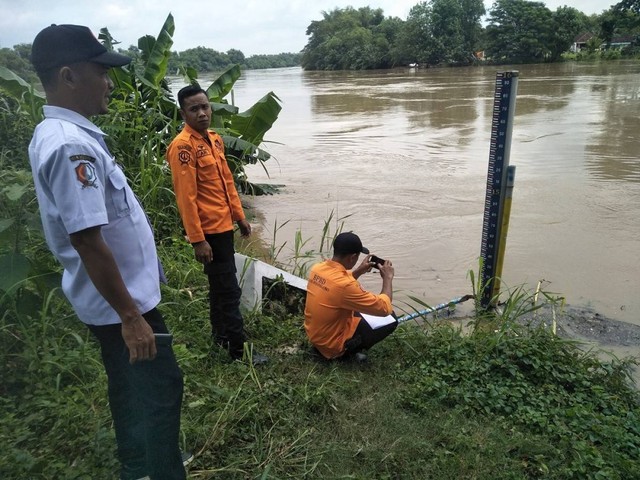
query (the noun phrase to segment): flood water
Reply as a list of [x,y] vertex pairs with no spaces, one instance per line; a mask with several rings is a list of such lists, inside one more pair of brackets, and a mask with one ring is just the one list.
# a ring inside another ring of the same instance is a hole
[[[394,305],[401,311],[412,294],[431,306],[472,291],[468,270],[478,272],[495,82],[497,67],[381,71],[373,72],[304,72],[298,68],[244,72],[234,91],[235,103],[243,110],[272,90],[283,102],[282,114],[267,136],[266,149],[276,157],[266,163],[268,176],[259,165],[247,169],[251,182],[285,184],[280,194],[256,198],[250,203],[265,216],[260,236],[270,245],[277,225],[275,246],[286,244],[278,258],[284,262],[292,253],[297,229],[307,242],[303,250],[318,250],[323,227],[333,212],[332,232],[337,228],[335,217],[344,218],[344,229],[357,232],[372,252],[394,262]],[[564,296],[569,305],[590,306],[605,316],[640,325],[640,62],[605,62],[594,64],[576,63],[506,67],[500,69],[520,71],[513,129],[510,164],[516,166],[515,184],[503,271],[503,290],[522,286],[533,291],[541,280],[543,290]],[[367,288],[379,289],[379,277],[370,273],[361,280]]]

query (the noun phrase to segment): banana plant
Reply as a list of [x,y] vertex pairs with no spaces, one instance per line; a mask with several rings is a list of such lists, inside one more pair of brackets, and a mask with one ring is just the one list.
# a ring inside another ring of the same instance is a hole
[[[163,145],[167,144],[180,128],[180,118],[176,101],[173,97],[166,77],[168,61],[173,43],[172,37],[175,30],[173,15],[169,14],[164,23],[157,38],[147,35],[139,39],[138,48],[141,53],[139,61],[127,66],[113,69],[112,73],[116,87],[113,97],[120,103],[120,111],[134,110],[146,117],[143,122]],[[221,135],[225,144],[226,154],[236,181],[242,191],[257,194],[274,192],[272,187],[251,184],[247,179],[244,165],[266,162],[271,156],[261,145],[267,132],[277,119],[281,108],[281,100],[271,91],[243,113],[225,98],[232,92],[234,84],[241,76],[240,65],[231,65],[205,89],[212,105],[213,113],[212,128]],[[101,126],[116,137],[125,134],[121,122],[116,122],[111,118],[103,119]],[[197,71],[187,66],[181,66],[179,71],[189,84],[197,81]],[[113,47],[113,40],[106,29],[102,29],[99,37],[109,49]],[[130,145],[144,144],[147,137],[139,128],[132,130],[146,138],[135,138],[135,142],[124,142]]]
[[45,103],[45,97],[31,85],[15,73],[5,67],[0,66],[0,91],[16,100],[18,105],[18,113],[28,115],[31,122],[35,125],[42,119],[42,107]]
[[[259,162],[263,165],[271,156],[265,149],[261,148],[265,135],[277,119],[282,108],[280,99],[273,92],[269,92],[243,113],[234,104],[229,104],[225,98],[233,90],[233,86],[241,75],[240,65],[231,65],[205,90],[211,103],[213,116],[212,127],[223,139],[225,146],[225,153],[229,162],[237,183],[245,193],[260,194],[274,193],[278,188],[269,185],[253,184],[248,181],[243,167],[247,164],[255,164]],[[192,83],[196,81],[195,77],[187,76],[187,83]]]

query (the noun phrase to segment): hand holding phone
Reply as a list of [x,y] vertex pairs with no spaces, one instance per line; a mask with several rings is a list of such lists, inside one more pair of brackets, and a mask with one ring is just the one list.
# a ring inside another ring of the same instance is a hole
[[171,345],[172,343],[172,334],[168,333],[154,333],[155,341],[156,341],[156,345]]
[[379,264],[380,265],[384,264],[385,260],[375,255],[371,255],[369,261],[374,264],[373,267],[375,268],[379,268]]

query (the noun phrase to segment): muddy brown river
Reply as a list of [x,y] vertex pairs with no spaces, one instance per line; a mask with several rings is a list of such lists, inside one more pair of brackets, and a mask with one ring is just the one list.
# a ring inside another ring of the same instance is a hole
[[[284,103],[280,118],[267,136],[266,149],[276,157],[265,164],[267,173],[259,166],[247,168],[251,182],[284,184],[279,195],[257,197],[250,202],[264,217],[260,236],[269,244],[283,247],[277,259],[293,268],[296,231],[305,243],[299,251],[319,251],[323,227],[328,220],[332,233],[339,227],[357,232],[373,253],[393,261],[396,273],[394,306],[411,311],[411,295],[432,306],[472,291],[468,271],[478,272],[496,67],[442,69],[408,69],[368,72],[304,72],[298,68],[244,72],[233,93],[236,104],[243,110],[272,90]],[[504,67],[500,69],[520,71],[513,130],[510,164],[517,167],[503,272],[503,291],[523,287],[532,292],[540,282],[544,291],[565,297],[567,304],[590,307],[610,318],[640,325],[640,62],[602,62]],[[379,280],[373,274],[362,280],[366,287],[379,288]]]

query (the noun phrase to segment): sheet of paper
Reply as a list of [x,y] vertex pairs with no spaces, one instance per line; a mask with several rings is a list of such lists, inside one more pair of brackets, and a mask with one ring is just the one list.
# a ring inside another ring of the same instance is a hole
[[396,320],[392,315],[388,315],[383,317],[377,316],[361,313],[361,315],[365,321],[369,324],[372,329],[377,329],[386,325],[388,325],[396,321]]

